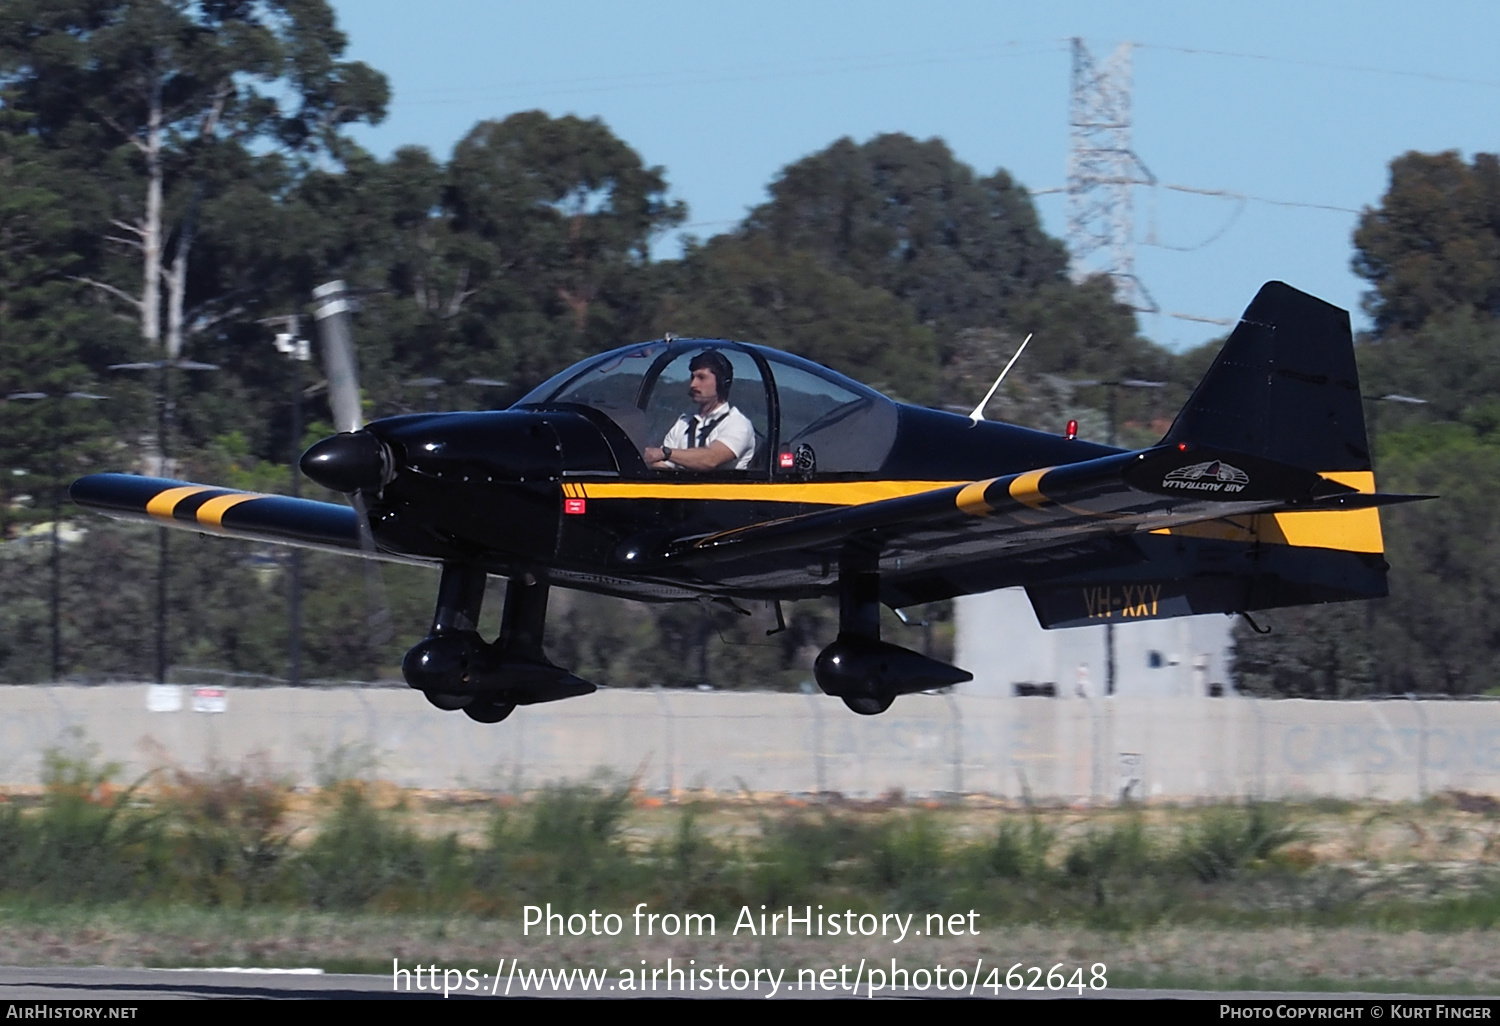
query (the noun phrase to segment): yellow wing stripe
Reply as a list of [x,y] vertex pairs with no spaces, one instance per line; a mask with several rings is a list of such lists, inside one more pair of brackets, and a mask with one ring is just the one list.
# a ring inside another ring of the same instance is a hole
[[242,493],[218,496],[205,501],[196,512],[196,518],[200,524],[217,528],[222,527],[222,518],[229,508],[242,503],[262,496]]
[[985,501],[985,494],[988,488],[996,479],[985,480],[971,484],[962,489],[956,498],[956,506],[963,512],[977,516],[985,515],[993,511],[994,507]]
[[158,493],[147,503],[146,512],[150,515],[165,519],[172,519],[174,510],[177,504],[190,496],[204,492],[214,490],[208,487],[195,485],[170,488]]
[[829,505],[855,505],[911,495],[969,483],[961,481],[857,481],[853,482],[789,483],[707,483],[646,482],[632,483],[593,482],[579,486],[579,497],[606,499],[684,499],[767,501]]
[[1028,472],[1020,475],[1012,481],[1009,490],[1011,498],[1018,502],[1039,510],[1048,500],[1040,491],[1039,484],[1042,477],[1053,468],[1049,467]]

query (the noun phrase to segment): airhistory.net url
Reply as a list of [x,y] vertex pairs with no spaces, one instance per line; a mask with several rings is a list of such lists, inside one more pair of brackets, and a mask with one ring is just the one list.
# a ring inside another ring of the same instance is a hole
[[1015,964],[1006,971],[993,966],[986,970],[984,959],[978,959],[972,968],[939,965],[911,967],[891,958],[888,965],[862,960],[856,965],[842,964],[837,968],[795,970],[698,965],[695,959],[667,959],[665,964],[650,965],[643,958],[639,968],[541,968],[522,966],[519,959],[500,958],[494,973],[419,965],[402,969],[399,959],[393,959],[393,991],[470,996],[502,996],[532,993],[605,993],[636,994],[711,993],[774,997],[783,991],[795,993],[836,993],[873,997],[897,989],[924,992],[931,991],[973,995],[1021,990],[1083,993],[1107,988],[1106,964],[1095,963],[1087,969],[1056,964],[1049,969]]

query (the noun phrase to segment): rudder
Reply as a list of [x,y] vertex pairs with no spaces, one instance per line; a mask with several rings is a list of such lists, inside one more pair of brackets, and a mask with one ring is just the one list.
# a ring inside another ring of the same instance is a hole
[[[1330,509],[1265,513],[1163,528],[1128,539],[1139,552],[1135,562],[1026,587],[1041,625],[1050,628],[1215,613],[1229,613],[1379,597],[1387,594],[1387,570],[1378,507]],[[1238,452],[1310,470],[1362,492],[1376,492],[1348,312],[1279,282],[1269,282],[1256,295],[1163,441]]]
[[1162,441],[1212,446],[1255,455],[1319,472],[1368,471],[1372,469],[1348,312],[1279,282],[1270,282],[1263,286]]

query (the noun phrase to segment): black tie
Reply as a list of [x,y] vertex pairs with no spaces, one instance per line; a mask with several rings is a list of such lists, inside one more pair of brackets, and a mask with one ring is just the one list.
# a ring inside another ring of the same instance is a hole
[[707,436],[728,413],[709,420],[704,420],[695,416],[694,420],[698,425],[691,447],[703,447]]

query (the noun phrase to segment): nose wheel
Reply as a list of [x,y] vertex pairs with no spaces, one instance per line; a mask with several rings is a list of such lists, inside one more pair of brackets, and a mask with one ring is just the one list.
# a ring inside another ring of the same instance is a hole
[[433,706],[446,711],[462,711],[473,721],[489,724],[504,721],[519,705],[550,701],[592,693],[596,687],[548,661],[542,647],[548,589],[545,578],[530,573],[516,574],[507,588],[500,635],[494,643],[485,642],[476,629],[484,594],[486,574],[481,568],[460,564],[445,564],[440,582],[438,601],[429,635],[407,652],[401,668],[409,686],[421,691]]

